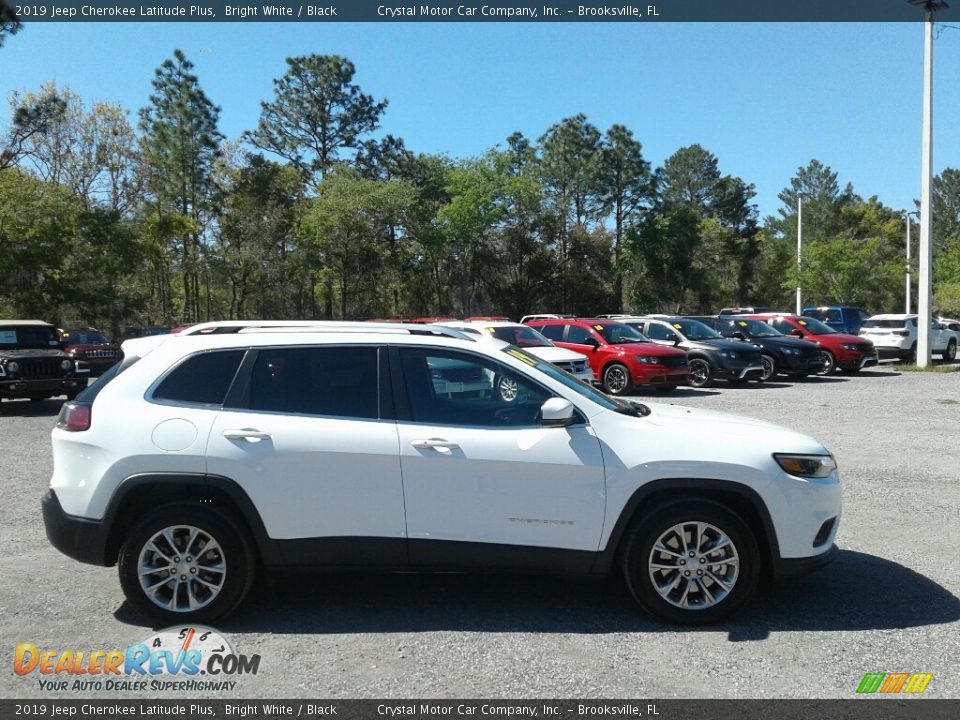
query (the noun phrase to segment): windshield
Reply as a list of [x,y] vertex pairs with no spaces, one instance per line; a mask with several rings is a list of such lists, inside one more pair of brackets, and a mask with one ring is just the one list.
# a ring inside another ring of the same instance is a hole
[[814,335],[836,334],[837,331],[819,320],[811,318],[804,318],[800,319],[797,319],[798,324]]
[[519,325],[520,326],[489,326],[485,328],[493,337],[519,347],[549,347],[554,346],[552,342],[531,327]]
[[647,337],[633,327],[625,324],[618,323],[616,324],[599,324],[594,327],[609,344],[619,344],[645,342],[649,341]]
[[643,416],[649,414],[649,409],[642,404],[629,402],[610,397],[555,366],[516,347],[506,347],[501,351],[522,361],[559,382],[577,394],[587,398],[608,410],[636,416]]
[[700,321],[683,319],[677,319],[668,321],[673,327],[679,330],[689,341],[699,341],[711,339],[722,339],[722,335]]
[[0,347],[32,349],[47,348],[60,348],[60,337],[53,328],[44,326],[0,326]]
[[108,344],[107,338],[98,333],[86,331],[75,331],[67,334],[66,341],[69,344]]
[[738,318],[728,323],[734,332],[740,332],[750,337],[776,337],[784,335],[767,324],[760,321],[749,319]]

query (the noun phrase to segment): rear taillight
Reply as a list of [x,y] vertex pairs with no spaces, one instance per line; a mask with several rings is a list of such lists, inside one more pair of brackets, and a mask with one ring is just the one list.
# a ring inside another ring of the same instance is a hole
[[75,402],[68,402],[63,405],[58,417],[57,428],[69,431],[84,431],[90,428],[91,420],[91,407],[89,403]]
[[893,333],[894,334],[901,336],[907,336],[910,334],[909,330],[903,329],[897,329],[899,330],[894,330]]

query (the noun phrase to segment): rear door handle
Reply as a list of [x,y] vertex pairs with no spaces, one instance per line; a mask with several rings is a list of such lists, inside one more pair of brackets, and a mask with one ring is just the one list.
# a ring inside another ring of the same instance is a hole
[[271,438],[271,433],[249,428],[241,429],[227,429],[222,432],[223,437],[230,440],[238,440],[242,439],[251,442],[259,442]]
[[417,440],[411,441],[411,445],[417,449],[433,449],[443,454],[450,454],[452,450],[461,448],[458,443],[445,440],[441,438],[431,438],[424,440]]

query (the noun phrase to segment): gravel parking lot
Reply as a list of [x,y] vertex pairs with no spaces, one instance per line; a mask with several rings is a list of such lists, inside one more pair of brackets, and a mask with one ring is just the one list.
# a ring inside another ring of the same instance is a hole
[[[696,630],[679,630],[653,622],[636,609],[618,577],[604,583],[538,577],[416,576],[342,576],[260,582],[244,606],[218,626],[240,652],[261,654],[260,674],[239,679],[239,688],[225,697],[652,697],[851,697],[865,672],[928,672],[934,675],[926,696],[960,698],[960,373],[900,373],[886,364],[855,377],[815,378],[802,382],[678,391],[669,402],[760,417],[814,435],[837,455],[844,486],[844,515],[838,538],[839,559],[819,573],[760,594],[727,624]],[[26,642],[57,650],[120,649],[144,639],[150,630],[126,607],[114,569],[81,565],[54,551],[45,538],[38,504],[53,468],[48,434],[60,406],[59,400],[36,404],[4,402],[0,408],[0,642],[7,669],[0,676],[0,697],[85,697],[114,695],[41,691],[36,676],[18,677],[11,671],[14,646]]]

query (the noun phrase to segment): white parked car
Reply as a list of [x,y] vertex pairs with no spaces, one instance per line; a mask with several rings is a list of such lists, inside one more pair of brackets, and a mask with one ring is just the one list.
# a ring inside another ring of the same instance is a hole
[[[896,357],[902,360],[915,361],[917,349],[918,329],[918,316],[914,314],[879,314],[871,317],[863,323],[859,335],[872,341],[880,357]],[[948,325],[937,320],[931,320],[931,350],[934,355],[939,354],[945,361],[953,361],[956,356],[958,343],[960,339],[955,331],[949,329]]]
[[[612,399],[524,350],[450,329],[423,325],[324,324],[268,327],[253,323],[216,332],[146,338],[123,343],[124,359],[74,401],[65,404],[52,434],[54,473],[42,504],[47,536],[61,552],[86,563],[118,566],[121,585],[132,606],[159,624],[210,622],[232,611],[248,593],[260,567],[283,571],[372,569],[386,571],[462,569],[560,572],[594,576],[621,572],[638,604],[666,621],[701,624],[720,620],[746,601],[762,575],[783,576],[829,562],[841,512],[840,484],[833,456],[812,437],[764,422],[702,410]],[[511,377],[517,394],[508,401],[493,391],[465,394],[436,392],[435,371],[451,364],[474,377]]]
[[587,357],[581,353],[558,347],[550,340],[533,328],[522,324],[504,321],[449,321],[437,324],[458,329],[469,334],[474,334],[485,339],[494,339],[509,343],[557,366],[584,382],[593,383],[594,375]]

